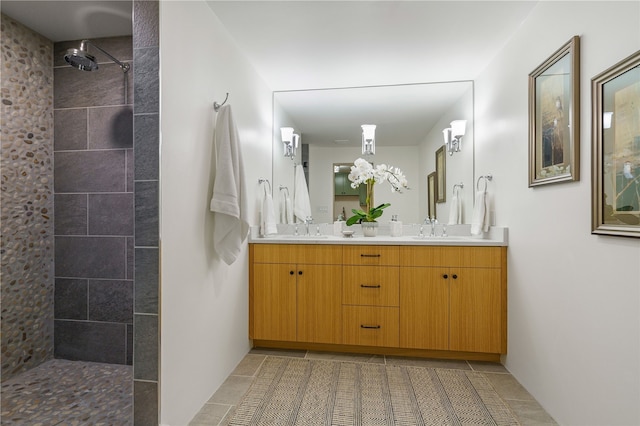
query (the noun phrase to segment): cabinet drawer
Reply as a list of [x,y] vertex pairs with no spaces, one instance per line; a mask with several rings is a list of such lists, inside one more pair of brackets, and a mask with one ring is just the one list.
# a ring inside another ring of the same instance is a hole
[[252,261],[256,263],[292,263],[315,264],[342,264],[342,246],[338,245],[331,245],[283,244],[252,244]]
[[399,306],[399,267],[359,266],[343,266],[342,304],[347,305],[390,306]]
[[399,263],[399,246],[393,246],[359,245],[345,245],[343,248],[343,263],[346,265],[382,265],[397,266]]
[[401,246],[399,249],[400,266],[423,266],[446,267],[479,267],[498,268],[504,266],[502,262],[506,263],[506,247],[491,247],[435,246]]
[[348,306],[343,306],[343,343],[350,345],[381,346],[384,347],[398,347],[399,343],[399,308],[393,307]]

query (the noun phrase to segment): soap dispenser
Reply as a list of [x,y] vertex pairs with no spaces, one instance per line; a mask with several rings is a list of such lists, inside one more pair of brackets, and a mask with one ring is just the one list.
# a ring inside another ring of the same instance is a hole
[[340,236],[342,235],[343,225],[345,223],[344,219],[344,215],[340,214],[335,222],[334,221],[333,228],[333,234],[336,236]]
[[402,231],[403,227],[403,226],[402,222],[397,220],[397,215],[392,215],[392,218],[390,222],[390,233],[391,237],[401,237],[403,233]]

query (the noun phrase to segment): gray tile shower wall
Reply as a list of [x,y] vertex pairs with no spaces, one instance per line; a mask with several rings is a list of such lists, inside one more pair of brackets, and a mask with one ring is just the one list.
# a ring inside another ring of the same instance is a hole
[[53,188],[53,140],[54,136],[53,101],[53,43],[2,13],[1,18],[1,54],[2,58],[1,101],[2,154],[0,161],[1,175],[0,194],[1,216],[1,240],[0,245],[2,320],[0,325],[1,347],[1,376],[3,381],[53,358],[53,320],[54,288],[53,265],[54,205]]
[[134,0],[133,4],[134,90],[134,137],[135,163],[133,176],[135,189],[135,249],[134,283],[135,287],[134,318],[134,426],[157,425],[159,420],[159,390],[158,386],[159,350],[159,206],[158,202],[159,188],[159,134],[160,130],[159,107],[159,2],[155,0],[150,1]]
[[[133,358],[134,247],[133,138],[133,70],[125,74],[119,67],[97,50],[88,50],[98,58],[99,69],[92,72],[80,71],[67,65],[62,57],[68,48],[79,46],[80,41],[54,43],[54,115],[55,129],[54,152],[54,187],[56,207],[55,220],[55,268],[54,351],[57,358],[131,365]],[[133,62],[132,36],[91,40],[123,62]]]

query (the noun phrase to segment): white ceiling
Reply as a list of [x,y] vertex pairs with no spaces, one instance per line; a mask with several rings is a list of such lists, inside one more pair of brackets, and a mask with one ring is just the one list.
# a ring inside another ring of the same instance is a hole
[[[206,1],[259,74],[274,91],[281,91],[459,81],[473,80],[490,62],[530,13],[538,1],[267,1]],[[73,40],[131,34],[131,1],[14,1],[2,0],[0,6],[3,12],[53,41]],[[300,129],[309,133],[302,141],[309,142],[315,138],[326,140],[345,139],[359,139],[350,133],[318,135],[319,129],[358,128],[362,119],[351,114],[361,109],[358,98],[350,94],[349,101],[328,100],[323,108],[327,114],[318,112],[321,105],[317,99],[302,97],[319,92],[298,92],[299,103],[287,106]],[[459,98],[459,90],[447,99],[431,94],[432,106],[422,106],[421,119],[414,121],[420,128],[410,129],[411,123],[404,120],[405,131],[416,133],[437,120],[440,109],[426,117],[426,111],[437,106],[446,107]],[[406,95],[388,95],[382,100],[378,99],[387,121],[398,122],[410,113],[398,106],[410,103]],[[362,100],[370,109],[372,102],[369,97]],[[317,118],[326,114],[325,122],[319,125]],[[308,110],[308,104],[315,104],[316,109]],[[349,123],[339,123],[340,118],[347,119]]]
[[461,80],[472,80],[483,70],[516,30],[537,2],[533,1],[251,1],[222,1],[208,0],[209,5],[272,89],[281,90]]
[[18,1],[2,0],[0,4],[1,12],[11,17],[54,42],[63,41],[99,38],[132,34],[132,1],[110,1],[94,0],[76,1],[72,0],[56,1],[40,1],[22,0]]

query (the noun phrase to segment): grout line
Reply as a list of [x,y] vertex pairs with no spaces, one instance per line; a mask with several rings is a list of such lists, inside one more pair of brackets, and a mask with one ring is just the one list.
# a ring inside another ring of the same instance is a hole
[[126,322],[102,321],[90,320],[64,319],[66,318],[54,318],[54,321],[63,321],[67,322],[84,323],[106,324],[125,325],[130,324],[132,323]]
[[264,356],[264,357],[260,363],[260,364],[255,370],[252,376],[255,379],[258,373],[262,367],[268,356]]
[[125,151],[133,148],[131,147],[118,147],[114,148],[95,148],[75,149],[71,149],[55,150],[54,153],[65,153],[86,152],[104,152],[121,151]]
[[129,235],[130,234],[114,235],[109,235],[87,234],[74,234],[70,235],[60,234],[55,234],[54,237],[73,238],[94,238],[92,237],[99,238],[130,238],[135,236],[133,234]]
[[[218,423],[218,426],[224,425],[223,424],[227,417],[234,405],[229,405],[227,410],[224,414],[221,419]],[[220,405],[222,405],[221,403]],[[225,403],[224,405],[226,405]]]
[[135,378],[133,380],[134,382],[138,382],[151,383],[158,384],[158,381],[154,380],[139,379]]
[[119,195],[132,194],[132,192],[130,191],[120,191],[116,192],[56,192],[55,195],[110,195],[114,194],[115,195]]

